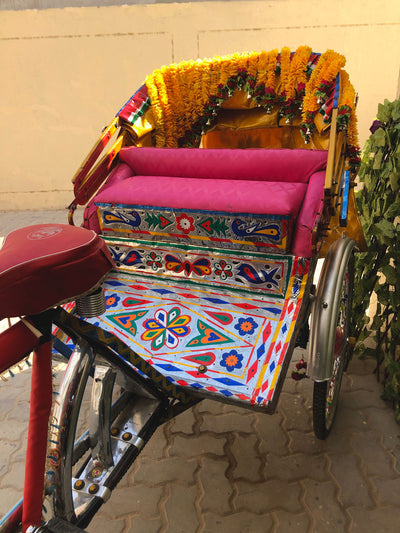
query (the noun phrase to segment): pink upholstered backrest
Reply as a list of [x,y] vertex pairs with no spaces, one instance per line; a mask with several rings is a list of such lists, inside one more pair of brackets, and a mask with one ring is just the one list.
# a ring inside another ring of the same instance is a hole
[[226,179],[303,183],[307,183],[312,174],[326,168],[327,152],[322,150],[293,149],[235,149],[145,148],[128,147],[121,150],[120,155],[120,160],[129,165],[135,175],[168,176],[191,178]]

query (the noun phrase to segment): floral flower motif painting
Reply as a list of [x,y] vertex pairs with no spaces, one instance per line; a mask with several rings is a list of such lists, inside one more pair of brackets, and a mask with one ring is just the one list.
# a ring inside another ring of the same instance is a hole
[[243,355],[238,353],[236,350],[231,350],[230,352],[224,353],[222,359],[220,363],[221,366],[226,368],[229,372],[231,372],[236,368],[241,368],[242,366]]
[[182,233],[188,234],[194,231],[194,219],[183,212],[182,214],[176,217],[176,225],[178,230],[184,232]]
[[162,267],[161,256],[157,255],[154,251],[151,251],[149,255],[146,256],[146,265],[149,266],[155,271]]
[[232,266],[225,261],[225,260],[221,259],[220,261],[215,264],[215,274],[221,278],[222,280],[226,280],[229,276],[229,278],[233,276],[232,270]]
[[184,315],[180,315],[180,309],[175,307],[168,311],[159,308],[155,313],[154,318],[146,320],[143,324],[145,331],[141,336],[142,340],[151,341],[151,345],[152,349],[157,350],[163,347],[164,345],[171,349],[176,348],[180,339],[190,333],[190,329],[188,325],[191,320],[189,316]]
[[112,308],[117,306],[120,300],[120,297],[115,293],[111,294],[109,294],[106,299],[106,307],[108,308]]
[[249,317],[245,317],[247,318],[240,318],[238,322],[234,327],[238,331],[241,336],[249,335],[253,334],[258,325],[253,318]]

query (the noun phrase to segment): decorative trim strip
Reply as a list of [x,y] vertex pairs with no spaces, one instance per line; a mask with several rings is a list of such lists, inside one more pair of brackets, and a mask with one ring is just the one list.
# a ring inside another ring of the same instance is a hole
[[207,286],[223,288],[229,291],[241,291],[253,293],[268,294],[283,297],[287,287],[292,263],[292,256],[273,257],[264,254],[252,255],[248,253],[239,255],[234,252],[191,247],[180,245],[172,247],[163,243],[111,239],[106,237],[106,241],[115,262],[121,271],[148,277],[149,278],[168,279],[196,286]]
[[154,239],[162,237],[164,241],[173,242],[187,242],[191,240],[197,240],[208,246],[212,242],[219,246],[237,249],[262,249],[269,248],[279,253],[285,253],[288,243],[291,216],[243,214],[239,213],[217,213],[206,211],[173,209],[169,208],[134,206],[116,206],[111,204],[97,203],[100,226],[105,235],[121,233],[128,237],[146,236]]

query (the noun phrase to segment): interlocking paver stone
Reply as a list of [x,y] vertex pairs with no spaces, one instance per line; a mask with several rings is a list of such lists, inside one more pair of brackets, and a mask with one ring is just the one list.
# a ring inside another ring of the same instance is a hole
[[182,432],[188,434],[193,434],[193,427],[196,422],[195,414],[193,409],[190,409],[180,414],[176,419],[175,419],[171,425],[171,433]]
[[344,508],[339,503],[337,497],[337,487],[331,482],[326,482],[322,483],[308,479],[301,482],[305,489],[304,500],[308,508],[313,520],[311,531],[321,533],[332,533],[332,531],[339,533],[346,532],[346,527],[347,519]]
[[330,471],[341,488],[339,497],[341,502],[347,507],[352,506],[358,506],[362,505],[368,507],[373,506],[373,501],[370,494],[368,483],[360,468],[356,456],[349,454],[331,454],[330,457],[331,462]]
[[198,498],[197,487],[185,487],[177,485],[170,485],[170,495],[165,505],[165,509],[168,517],[168,526],[166,530],[169,533],[196,533],[199,527],[199,518],[196,507],[196,502]]
[[306,431],[311,429],[311,422],[309,419],[309,414],[300,397],[294,394],[289,394],[282,391],[278,406],[278,411],[284,416],[283,426],[286,430],[295,429],[300,429]]
[[4,477],[9,470],[11,461],[15,462],[15,458],[13,455],[15,451],[19,448],[20,444],[19,442],[11,442],[3,440],[0,440],[0,485],[3,486],[4,484]]
[[189,438],[178,435],[174,436],[172,445],[169,451],[170,456],[191,457],[196,457],[207,454],[224,455],[224,448],[226,440],[223,435],[220,437],[211,437],[208,435],[203,433],[200,435],[195,437]]
[[217,433],[222,433],[238,431],[237,432],[253,433],[253,425],[254,421],[253,414],[248,412],[247,410],[242,409],[240,414],[238,413],[229,413],[213,416],[204,417],[201,427],[201,431],[209,431]]
[[11,442],[15,441],[19,442],[27,437],[27,432],[26,434],[27,426],[26,421],[13,421],[13,423],[5,422],[5,430],[2,431],[2,437],[3,439]]
[[222,517],[214,514],[208,513],[204,515],[205,522],[204,533],[228,532],[231,533],[267,533],[272,530],[274,523],[273,519],[271,515],[259,515],[249,512],[242,511],[244,512],[233,513],[227,516]]
[[174,481],[186,483],[194,483],[194,473],[198,466],[198,462],[195,458],[190,460],[179,457],[171,457],[156,461],[143,457],[140,461],[137,469],[133,477],[133,482],[138,483],[142,483],[152,485]]
[[258,441],[255,435],[248,435],[244,436],[240,435],[236,435],[231,446],[231,450],[236,462],[233,472],[234,479],[241,478],[254,481],[262,481],[262,472],[263,462],[259,456],[256,448]]
[[[162,529],[162,522],[160,518],[152,519],[147,519],[141,516],[136,516],[131,518],[129,526],[124,529],[122,533],[159,533]],[[108,531],[115,532],[110,528]],[[96,533],[96,530],[93,530],[93,533]]]
[[[106,521],[98,514],[92,521],[89,526],[86,527],[86,531],[89,533],[125,533],[127,525],[126,520],[122,519],[118,520]],[[148,529],[146,533],[151,533]]]
[[388,408],[383,409],[376,407],[371,407],[365,410],[368,418],[368,425],[376,431],[381,437],[383,446],[388,450],[394,450],[399,446],[400,426],[393,423],[393,411]]
[[274,533],[286,533],[292,531],[296,533],[308,533],[311,523],[309,516],[305,513],[298,514],[294,514],[279,510],[274,513],[276,517],[278,522],[276,530],[274,530]]
[[282,426],[282,417],[277,414],[269,415],[261,414],[257,413],[255,416],[256,420],[255,430],[257,435],[260,440],[260,451],[265,454],[271,453],[280,454],[288,454],[288,445],[289,441],[288,434]]
[[165,434],[165,426],[158,428],[150,440],[146,445],[144,449],[141,454],[141,458],[143,456],[148,457],[154,460],[161,459],[167,456],[167,450],[169,446],[169,442]]
[[207,399],[200,402],[196,407],[199,413],[202,414],[204,413],[218,415],[224,413],[226,408],[229,408],[233,406],[227,405],[226,405],[220,402]]
[[203,511],[214,512],[214,513],[223,514],[229,513],[232,509],[230,502],[234,494],[234,488],[232,484],[225,475],[231,464],[226,460],[215,460],[206,457],[201,460],[201,469],[199,473],[199,477],[201,484],[203,493],[200,502],[200,506]]
[[238,493],[236,500],[236,505],[238,510],[243,510],[252,511],[256,513],[265,513],[277,509],[282,509],[294,513],[300,512],[302,509],[300,498],[302,490],[300,484],[296,482],[292,483],[276,479],[257,484],[244,481],[237,481]]
[[357,410],[347,407],[339,400],[338,411],[335,420],[335,433],[340,435],[341,434],[347,435],[352,433],[356,430],[361,430],[367,428],[367,424],[368,416],[366,410]]
[[386,406],[383,400],[375,398],[368,390],[359,389],[359,390],[348,391],[347,394],[343,394],[341,398],[341,407],[347,407],[353,409],[364,409],[369,407],[373,407],[377,405],[380,407],[385,408]]
[[22,495],[20,491],[13,488],[8,487],[1,491],[0,506],[0,517],[6,514],[20,499]]
[[352,533],[398,533],[400,522],[400,510],[398,506],[394,506],[377,508],[371,510],[362,508],[353,509],[349,509],[349,513],[353,521],[351,529]]
[[[374,361],[353,359],[344,380],[335,424],[327,441],[317,441],[312,430],[312,380],[297,382],[286,379],[275,416],[245,410],[237,406],[206,400],[158,429],[133,466],[87,529],[89,533],[181,533],[307,533],[397,533],[400,529],[400,427],[396,424],[391,406],[380,399],[382,388],[373,375]],[[25,370],[6,383],[0,382],[0,516],[20,499],[23,480],[27,416],[29,404],[30,370]],[[0,213],[0,228],[42,222],[66,222],[66,211],[8,214]],[[298,361],[304,354],[304,350],[295,350],[293,361]]]
[[301,453],[312,454],[322,452],[325,448],[325,442],[318,440],[315,436],[313,431],[304,432],[302,431],[292,430],[288,433],[290,437],[289,446],[289,451],[292,453]]
[[394,464],[395,463],[394,459],[388,451],[384,449],[380,442],[380,437],[374,430],[369,430],[362,433],[356,433],[351,436],[351,444],[354,451],[362,460],[364,469],[368,476],[375,475],[389,477],[389,478],[398,477],[398,472],[396,472]]
[[1,477],[1,487],[11,487],[17,490],[19,489],[21,484],[21,480],[24,479],[25,471],[25,461],[21,461],[17,462],[12,462],[9,469],[8,473]]
[[136,514],[143,514],[145,517],[152,518],[159,514],[158,505],[163,491],[162,487],[149,487],[143,484],[136,484],[127,488],[118,486],[114,491],[109,505],[106,504],[103,509],[103,513],[112,519],[117,519],[123,516],[131,513]]
[[374,477],[372,480],[374,485],[376,488],[380,502],[381,504],[386,505],[398,505],[400,497],[400,477],[396,477],[395,479],[389,479],[381,477]]
[[312,460],[310,460],[310,456],[306,454],[294,454],[283,457],[270,454],[268,457],[266,469],[266,479],[274,478],[278,478],[283,480],[292,481],[305,478],[309,478],[317,480],[325,480],[327,477],[327,460],[325,456],[319,455],[312,456]]

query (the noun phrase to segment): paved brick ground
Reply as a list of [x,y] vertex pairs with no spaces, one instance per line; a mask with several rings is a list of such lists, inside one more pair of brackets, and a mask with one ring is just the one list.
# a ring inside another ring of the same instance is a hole
[[[313,435],[311,417],[312,382],[305,380],[297,383],[287,378],[276,413],[273,417],[206,400],[158,429],[151,441],[103,508],[88,528],[88,533],[285,533],[338,532],[365,533],[398,532],[400,528],[400,427],[395,423],[391,408],[380,399],[381,389],[372,373],[373,361],[353,360],[343,381],[339,409],[333,430],[326,442],[317,441]],[[24,448],[29,390],[29,371],[24,371],[9,381],[0,384],[0,516],[18,499],[23,481]],[[65,220],[65,212],[20,215],[0,214],[0,235],[20,224],[34,223],[39,216],[41,221]],[[303,351],[297,350],[293,359],[299,359]]]

